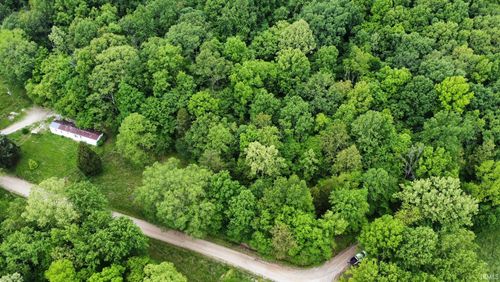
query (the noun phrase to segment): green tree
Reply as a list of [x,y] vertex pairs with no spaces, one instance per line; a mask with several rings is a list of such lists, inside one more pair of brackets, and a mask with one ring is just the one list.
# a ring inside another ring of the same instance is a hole
[[41,77],[35,81],[35,79],[30,80],[26,86],[28,95],[36,102],[44,105],[51,106],[61,109],[70,102],[66,96],[66,84],[74,75],[75,70],[71,63],[71,57],[63,54],[52,54],[42,61],[38,71]]
[[299,141],[305,140],[309,136],[314,124],[314,120],[310,111],[309,104],[303,100],[300,96],[291,96],[285,98],[283,107],[281,109],[279,119],[278,121],[282,129],[286,135],[295,139]]
[[301,50],[305,54],[309,54],[315,49],[316,45],[315,38],[307,22],[301,19],[289,25],[281,31],[278,46],[279,50],[292,49],[297,49]]
[[227,226],[227,233],[229,237],[238,242],[248,240],[252,232],[251,223],[255,218],[256,214],[257,202],[255,197],[249,189],[245,189],[240,192],[240,194],[230,199],[229,203],[229,207],[226,213],[229,223]]
[[[123,217],[112,219],[110,212],[95,213],[84,223],[83,227],[86,233],[84,236],[85,240],[80,243],[86,246],[80,246],[84,251],[76,256],[83,256],[87,264],[92,264],[101,263],[105,265],[112,263],[122,263],[130,256],[141,254],[146,250],[148,240],[137,225],[133,221],[128,218]],[[122,242],[119,244],[116,242]]]
[[90,146],[80,141],[78,148],[77,159],[77,167],[87,176],[93,176],[98,174],[102,172],[102,165],[101,160],[98,154],[91,149]]
[[28,40],[27,37],[23,31],[19,29],[10,30],[6,29],[0,29],[0,64],[3,66],[0,70],[0,76],[6,79],[10,83],[17,85],[24,85],[30,76],[34,68],[38,48],[36,43]]
[[103,268],[102,271],[93,274],[87,281],[90,282],[122,282],[123,280],[122,276],[125,271],[124,267],[120,265],[113,264],[113,265]]
[[96,127],[113,126],[117,126],[115,118],[118,114],[116,101],[116,97],[120,86],[120,82],[124,81],[131,85],[138,82],[142,68],[140,63],[139,52],[131,46],[127,45],[112,46],[104,50],[95,56],[95,64],[88,78],[88,84],[92,93],[86,99],[86,105],[94,115],[92,117],[92,126]]
[[378,281],[376,277],[380,277],[378,265],[376,259],[371,258],[363,260],[358,268],[351,268],[347,270],[345,274],[341,277],[340,281],[345,282],[362,282],[360,281],[373,282]]
[[478,256],[476,252],[478,247],[474,240],[475,236],[473,232],[462,228],[455,231],[449,232],[443,232],[440,237],[440,243],[436,255],[435,268],[433,272],[438,279],[446,281],[480,281],[486,272],[486,265]]
[[145,276],[143,282],[160,282],[164,281],[181,282],[187,282],[186,277],[177,271],[172,263],[167,262],[163,262],[160,264],[149,264],[144,267],[144,274]]
[[279,156],[279,152],[274,145],[269,146],[265,146],[260,143],[256,141],[255,142],[251,142],[245,150],[246,155],[245,160],[246,165],[250,168],[249,175],[253,177],[260,177],[267,176],[272,177],[276,176],[280,174],[282,169],[286,166],[283,158]]
[[402,191],[397,193],[396,197],[402,201],[402,210],[414,210],[422,216],[423,223],[432,224],[438,224],[441,226],[456,227],[472,225],[472,216],[478,212],[478,206],[476,200],[464,193],[460,186],[460,180],[455,178],[447,177],[430,177],[432,178],[416,180],[410,184],[402,187]]
[[211,34],[208,29],[208,24],[202,11],[198,10],[184,9],[185,13],[182,14],[176,24],[170,27],[166,35],[167,41],[176,46],[182,47],[183,55],[187,58],[193,59],[196,52],[205,39],[210,38]]
[[127,282],[142,282],[144,278],[144,267],[149,264],[152,263],[152,259],[148,257],[144,256],[135,256],[137,257],[132,257],[127,260],[126,266],[127,270],[126,279]]
[[39,280],[43,280],[43,271],[49,267],[51,259],[47,251],[50,245],[48,234],[38,231],[28,227],[24,227],[14,231],[6,236],[0,245],[0,252],[5,259],[5,261],[2,266],[4,273],[18,273],[27,280],[31,280],[35,281]]
[[202,91],[193,95],[190,99],[188,105],[188,109],[191,114],[196,117],[201,117],[199,116],[205,115],[209,113],[216,113],[219,109],[219,103],[220,103],[219,99],[213,97],[211,93],[206,91]]
[[4,135],[0,135],[0,168],[11,168],[15,166],[19,160],[20,158],[20,148],[13,142]]
[[352,133],[356,139],[357,148],[360,150],[364,161],[365,167],[382,167],[388,170],[397,163],[397,161],[394,156],[394,151],[399,145],[400,141],[393,124],[392,116],[390,114],[372,111],[368,111],[368,112],[358,117],[352,124],[351,134]]
[[336,155],[332,169],[332,172],[335,174],[346,173],[361,170],[362,166],[361,156],[355,145],[352,145],[342,150]]
[[277,54],[276,61],[277,72],[279,83],[279,87],[280,92],[286,94],[291,93],[295,93],[298,86],[302,83],[309,77],[310,69],[310,63],[308,59],[302,51],[298,49],[284,49]]
[[476,175],[477,181],[475,182],[465,184],[464,187],[479,203],[479,212],[475,220],[475,225],[484,226],[496,224],[500,219],[500,161],[487,160],[476,167]]
[[363,188],[367,189],[368,193],[368,202],[370,206],[370,214],[374,214],[381,215],[389,213],[391,210],[391,205],[394,201],[393,194],[398,191],[397,179],[391,175],[385,170],[381,168],[371,168],[363,174],[362,178],[363,184]]
[[391,259],[399,250],[404,238],[403,235],[406,227],[402,222],[389,215],[385,215],[376,219],[362,230],[358,239],[361,245],[371,257],[382,259]]
[[358,232],[367,222],[366,214],[368,213],[369,209],[369,205],[367,201],[367,190],[363,189],[350,190],[344,189],[337,190],[333,190],[329,198],[331,205],[331,211],[338,214],[345,220],[349,223],[347,229],[351,232]]
[[434,262],[438,241],[438,235],[430,227],[422,226],[414,228],[407,228],[403,235],[403,240],[396,254],[397,259],[400,265],[403,265],[407,269],[417,270],[432,266]]
[[196,237],[202,237],[208,232],[219,228],[214,225],[213,219],[216,212],[215,205],[208,200],[206,195],[206,191],[212,173],[205,169],[201,168],[196,165],[191,165],[185,168],[179,168],[179,160],[172,158],[162,164],[156,163],[150,167],[146,168],[143,179],[143,185],[136,190],[137,202],[143,206],[146,213],[149,217],[157,220],[168,227],[178,229]]
[[252,55],[251,51],[247,48],[246,43],[239,38],[239,37],[235,36],[235,37],[228,37],[224,45],[224,50],[223,52],[226,57],[230,60],[235,63],[242,63],[251,59]]
[[457,163],[453,160],[449,152],[448,152],[443,148],[440,147],[435,149],[430,146],[424,146],[423,152],[418,161],[418,166],[415,172],[416,172],[417,177],[422,178],[434,176],[444,176],[457,177],[459,168]]
[[77,220],[79,216],[73,205],[65,196],[64,192],[67,186],[64,179],[50,178],[43,181],[40,184],[33,187],[28,198],[26,208],[22,215],[27,221],[36,223],[40,228],[53,227],[62,227],[71,223]]
[[323,46],[317,50],[313,57],[313,66],[312,64],[313,69],[334,74],[338,68],[337,61],[339,53],[338,49],[334,46],[330,45],[331,46]]
[[338,46],[342,42],[342,38],[352,30],[350,29],[362,20],[362,14],[357,2],[343,0],[341,1],[311,1],[304,5],[301,14],[301,18],[308,22],[320,46],[327,45],[333,45]]
[[76,272],[72,262],[66,259],[62,259],[53,261],[47,271],[45,271],[45,276],[49,282],[76,282],[80,280],[77,277]]
[[157,141],[154,133],[156,129],[154,125],[142,115],[135,112],[124,119],[119,129],[119,132],[116,143],[117,149],[123,156],[135,165],[143,165],[151,161],[150,155]]
[[22,276],[18,273],[16,272],[10,275],[5,275],[1,277],[0,278],[0,282],[22,282],[24,281]]
[[275,256],[279,259],[283,259],[287,257],[289,252],[293,249],[297,248],[297,243],[294,238],[292,233],[287,225],[282,223],[277,223],[271,231],[272,237],[272,244]]
[[461,113],[463,112],[465,107],[469,104],[471,99],[474,97],[474,93],[470,91],[470,87],[465,78],[461,76],[452,76],[444,79],[441,83],[436,85],[436,91],[441,101],[443,107],[447,110],[452,110]]
[[71,202],[73,206],[80,216],[80,219],[83,220],[87,218],[92,214],[96,212],[103,211],[108,207],[108,202],[106,198],[102,193],[98,187],[87,181],[83,182],[78,182],[70,185],[66,188],[65,193],[67,197]]

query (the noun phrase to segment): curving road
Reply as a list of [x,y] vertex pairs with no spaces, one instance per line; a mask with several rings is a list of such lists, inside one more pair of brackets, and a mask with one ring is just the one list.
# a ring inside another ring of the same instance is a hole
[[[348,260],[356,253],[356,246],[352,246],[344,250],[339,254],[323,264],[317,267],[301,269],[264,261],[255,256],[242,253],[237,251],[205,240],[192,238],[181,232],[162,228],[154,225],[143,220],[121,214],[117,212],[113,212],[113,216],[122,216],[130,218],[143,232],[146,236],[177,246],[194,251],[217,260],[274,281],[292,282],[299,281],[329,282],[336,279],[348,266]],[[24,180],[11,176],[0,176],[0,186],[9,191],[24,197],[28,196],[31,190],[32,184]]]
[[25,116],[19,121],[11,125],[4,129],[0,130],[0,134],[6,135],[11,134],[23,128],[44,120],[53,115],[53,113],[43,108],[36,106],[32,107],[26,111],[26,116]]

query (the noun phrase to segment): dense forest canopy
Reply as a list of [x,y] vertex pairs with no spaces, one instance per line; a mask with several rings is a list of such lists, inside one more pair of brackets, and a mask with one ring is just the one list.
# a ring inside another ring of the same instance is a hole
[[[209,235],[222,236],[234,242],[245,242],[262,254],[302,265],[318,264],[331,257],[337,235],[357,236],[370,257],[344,279],[355,281],[438,281],[478,281],[485,272],[485,264],[477,257],[473,231],[500,223],[500,51],[500,5],[495,0],[315,0],[311,1],[197,0],[41,0],[19,1],[7,0],[0,3],[0,76],[13,84],[24,85],[31,100],[76,121],[80,127],[102,130],[116,137],[117,150],[134,165],[145,168],[142,186],[137,188],[134,196],[150,220],[198,237]],[[153,163],[174,152],[179,159]],[[10,235],[4,235],[1,251],[8,247]],[[1,257],[0,266],[10,266]]]

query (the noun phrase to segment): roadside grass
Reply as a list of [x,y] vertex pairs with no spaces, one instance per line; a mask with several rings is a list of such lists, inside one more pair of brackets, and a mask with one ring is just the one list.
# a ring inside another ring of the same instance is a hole
[[256,281],[265,281],[264,279],[255,277],[250,274],[215,261],[193,252],[164,243],[158,240],[150,239],[149,253],[152,258],[158,261],[166,260],[172,262],[178,271],[184,274],[188,279],[188,281],[208,282],[213,281],[235,282]]
[[[6,82],[0,77],[0,128],[4,128],[23,117],[23,114],[20,109],[27,108],[31,105],[31,102],[27,96],[23,87],[8,86]],[[17,112],[21,115],[16,116],[15,120],[8,120],[8,116],[10,112]],[[12,95],[8,95],[9,89]]]
[[476,233],[476,241],[480,248],[479,247],[478,253],[480,258],[487,262],[490,275],[499,275],[500,271],[500,249],[499,245],[500,241],[500,224],[497,224],[485,229],[480,232]]

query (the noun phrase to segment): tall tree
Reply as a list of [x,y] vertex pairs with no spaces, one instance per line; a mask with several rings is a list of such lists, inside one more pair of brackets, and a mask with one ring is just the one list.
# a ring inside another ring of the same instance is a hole
[[93,176],[99,174],[102,170],[102,163],[100,158],[98,154],[91,149],[86,143],[80,142],[78,147],[77,160],[77,167],[87,176]]
[[10,30],[4,29],[0,29],[0,64],[3,66],[0,70],[0,76],[6,79],[10,83],[17,85],[23,85],[30,77],[35,65],[38,46],[33,42],[28,40],[27,37],[23,31],[19,29]]
[[151,161],[151,153],[157,141],[154,133],[156,128],[143,115],[136,113],[134,113],[125,118],[120,127],[116,142],[117,150],[127,159],[132,163],[136,165],[144,165]]
[[454,227],[467,226],[472,224],[472,216],[478,212],[478,206],[476,200],[464,193],[460,186],[460,180],[455,178],[447,177],[433,177],[426,179],[415,180],[411,184],[403,186],[402,191],[396,194],[398,198],[402,201],[402,209],[407,210],[414,211],[421,216],[421,221],[425,224],[435,224],[445,227]]
[[2,135],[0,133],[0,168],[11,168],[15,166],[19,160],[20,158],[20,148],[13,142],[6,137],[8,136]]
[[201,237],[210,232],[217,230],[221,226],[216,226],[218,222],[214,221],[214,217],[216,210],[216,206],[207,199],[206,191],[212,173],[205,169],[201,168],[196,165],[191,165],[185,168],[179,168],[179,160],[172,158],[162,164],[156,163],[150,167],[146,168],[143,179],[143,185],[137,189],[136,193],[137,201],[143,206],[145,211],[148,216],[160,222],[166,226],[184,231],[193,236]]

